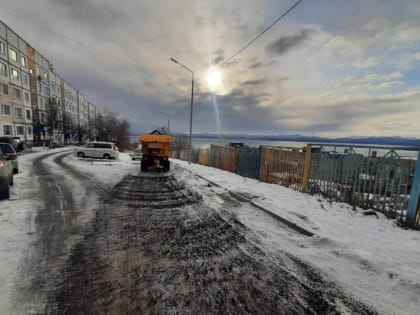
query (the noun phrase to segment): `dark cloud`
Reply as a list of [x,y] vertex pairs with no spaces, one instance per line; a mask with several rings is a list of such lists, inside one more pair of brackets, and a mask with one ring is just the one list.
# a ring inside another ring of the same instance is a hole
[[257,80],[248,80],[243,82],[242,85],[260,85],[265,83],[267,81],[264,79],[261,79]]
[[309,38],[309,37],[313,31],[309,29],[304,29],[298,34],[289,36],[285,36],[268,45],[266,48],[267,51],[281,55],[302,44],[305,40]]
[[51,4],[59,6],[65,10],[68,16],[76,21],[99,28],[107,28],[114,26],[119,21],[123,21],[128,12],[125,11],[124,7],[125,6],[118,2],[107,2],[95,0],[74,0],[70,1],[64,0],[58,0],[52,1],[50,0]]
[[278,62],[276,61],[278,60],[273,59],[269,61],[266,62],[260,61],[255,58],[253,58],[250,63],[250,68],[255,69],[264,67],[268,67],[273,65]]
[[227,68],[235,65],[239,64],[239,59],[236,59],[232,60],[224,64],[223,66]]
[[253,68],[260,68],[264,66],[263,62],[259,61],[252,63],[250,67]]
[[220,48],[213,52],[214,57],[215,56],[213,60],[212,59],[212,64],[216,65],[223,61],[225,58],[225,56],[224,49]]
[[217,57],[212,60],[212,64],[215,65],[216,65],[223,61],[224,59],[224,57],[220,56],[218,57]]

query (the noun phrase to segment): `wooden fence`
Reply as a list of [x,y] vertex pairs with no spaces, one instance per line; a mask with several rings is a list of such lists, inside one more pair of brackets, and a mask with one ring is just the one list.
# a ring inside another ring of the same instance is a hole
[[281,147],[263,147],[262,150],[261,163],[260,180],[266,182],[279,184],[283,186],[292,188],[299,191],[306,191],[309,171],[311,149],[309,144],[305,149],[301,148]]

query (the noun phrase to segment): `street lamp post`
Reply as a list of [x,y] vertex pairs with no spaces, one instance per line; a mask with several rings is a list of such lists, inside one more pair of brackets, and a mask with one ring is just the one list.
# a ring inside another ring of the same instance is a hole
[[168,136],[170,133],[170,116],[161,111],[158,112],[163,115],[167,118],[168,122],[167,128]]
[[175,59],[171,57],[170,60],[175,63],[179,65],[192,74],[192,80],[191,95],[190,114],[190,128],[189,135],[188,154],[188,163],[191,164],[192,150],[192,126],[193,108],[194,88],[194,72],[186,66],[179,62]]

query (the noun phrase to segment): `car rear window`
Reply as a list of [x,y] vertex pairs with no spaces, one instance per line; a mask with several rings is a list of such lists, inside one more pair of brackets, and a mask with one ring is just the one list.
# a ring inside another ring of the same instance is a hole
[[0,144],[0,148],[3,152],[5,154],[11,153],[15,153],[15,152],[12,146],[8,144]]

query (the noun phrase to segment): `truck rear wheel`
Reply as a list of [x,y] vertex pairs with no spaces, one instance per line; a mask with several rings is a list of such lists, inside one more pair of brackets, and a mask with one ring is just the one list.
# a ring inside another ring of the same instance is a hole
[[170,169],[170,162],[168,161],[165,166],[164,169],[165,172],[168,172]]
[[143,162],[141,162],[141,171],[146,172],[147,170],[147,165]]

